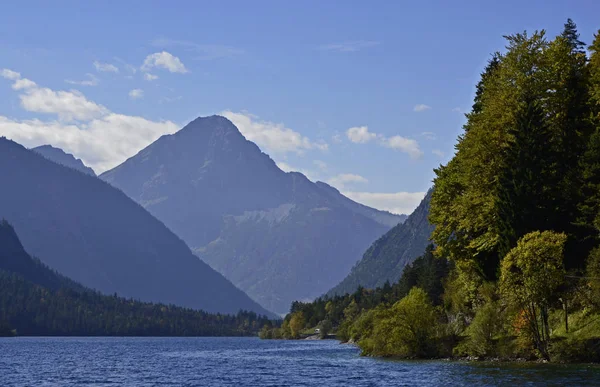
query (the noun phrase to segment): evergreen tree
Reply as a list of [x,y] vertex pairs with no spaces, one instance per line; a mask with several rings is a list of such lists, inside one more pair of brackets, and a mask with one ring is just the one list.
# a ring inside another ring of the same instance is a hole
[[516,245],[517,240],[529,232],[548,228],[547,220],[547,214],[551,209],[546,202],[544,195],[548,165],[546,145],[549,139],[549,133],[545,120],[545,115],[539,104],[532,96],[527,95],[517,113],[515,125],[507,132],[513,137],[505,151],[505,160],[503,169],[499,174],[499,188],[496,201],[497,211],[499,219],[500,259]]
[[549,126],[552,136],[548,151],[553,154],[553,161],[551,165],[553,172],[552,176],[548,176],[547,184],[553,200],[553,210],[548,212],[551,229],[564,232],[571,236],[566,247],[565,262],[568,268],[583,268],[584,258],[590,251],[581,242],[587,238],[586,229],[577,226],[578,210],[578,203],[584,199],[581,194],[582,176],[579,166],[588,141],[594,129],[590,122],[589,87],[589,70],[587,66],[587,59],[583,50],[584,44],[580,41],[575,23],[569,19],[565,25],[564,32],[551,43],[546,53],[548,91],[546,101],[546,113],[549,118]]
[[577,26],[570,17],[564,25],[564,28],[561,37],[567,40],[567,41],[571,47],[572,51],[580,53],[585,53],[585,43],[579,40],[579,34],[577,30]]

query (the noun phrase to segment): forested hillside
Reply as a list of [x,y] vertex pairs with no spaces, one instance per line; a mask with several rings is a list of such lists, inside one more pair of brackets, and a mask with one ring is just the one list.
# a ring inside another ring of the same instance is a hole
[[4,219],[0,224],[0,336],[12,334],[25,335],[100,336],[230,336],[255,335],[259,328],[268,323],[268,319],[251,312],[240,312],[236,315],[209,314],[205,312],[168,305],[145,303],[115,296],[107,296],[91,290],[53,271],[39,261],[31,258],[24,250],[13,228]]
[[410,264],[413,260],[421,255],[429,243],[433,227],[428,220],[431,193],[431,189],[412,214],[402,223],[397,225],[373,243],[343,281],[327,293],[332,296],[355,292],[359,286],[371,289],[383,286],[387,282],[394,283],[399,280],[406,265]]
[[477,86],[475,100],[452,160],[436,170],[429,219],[434,226],[433,238],[437,260],[444,263],[439,271],[427,252],[423,261],[415,261],[423,270],[407,267],[399,284],[372,291],[360,290],[343,298],[323,299],[309,305],[295,304],[278,334],[292,336],[297,327],[332,322],[341,338],[356,341],[366,355],[408,357],[472,356],[484,358],[535,359],[558,361],[600,361],[600,30],[588,48],[580,40],[574,23],[569,19],[559,37],[548,39],[544,31],[506,36],[506,49],[493,55]]

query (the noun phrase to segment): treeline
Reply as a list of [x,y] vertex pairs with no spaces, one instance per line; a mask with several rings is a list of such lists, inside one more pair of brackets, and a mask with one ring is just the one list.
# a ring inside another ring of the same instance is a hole
[[358,317],[363,315],[367,312],[387,305],[391,305],[407,296],[412,288],[418,287],[424,290],[428,297],[438,305],[442,304],[443,288],[443,280],[450,273],[451,264],[448,260],[436,258],[433,253],[433,245],[429,245],[423,256],[419,257],[411,264],[407,265],[399,282],[392,285],[387,281],[381,288],[371,289],[360,287],[353,293],[342,296],[322,297],[310,303],[293,302],[289,313],[280,325],[266,325],[261,332],[261,338],[286,339],[294,339],[299,337],[301,332],[309,328],[319,328],[322,337],[334,331],[338,339],[345,341],[359,341],[360,334],[355,323]]
[[86,288],[53,271],[39,261],[31,258],[23,249],[13,229],[5,220],[0,225],[0,336],[18,335],[55,336],[243,336],[256,335],[261,327],[268,323],[270,319],[252,312],[241,311],[236,315],[210,314],[202,311],[167,305],[142,302],[116,296],[104,295]]
[[296,315],[308,325],[323,318],[331,321],[341,339],[355,341],[365,354],[378,356],[421,357],[460,356],[541,359],[557,361],[600,361],[600,30],[589,47],[580,41],[575,24],[569,19],[558,37],[548,40],[544,31],[507,36],[507,50],[493,54],[477,86],[475,100],[452,160],[436,170],[429,219],[435,227],[432,237],[437,258],[448,263],[447,272],[438,272],[436,293],[426,281],[396,293],[392,292],[414,276],[414,267],[408,267],[399,283],[385,290],[361,291],[336,300],[319,300],[309,305],[295,304],[289,317],[290,324]]

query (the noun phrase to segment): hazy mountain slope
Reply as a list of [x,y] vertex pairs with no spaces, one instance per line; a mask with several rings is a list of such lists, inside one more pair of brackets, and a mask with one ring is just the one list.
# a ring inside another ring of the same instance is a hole
[[267,322],[267,318],[261,318],[250,312],[239,313],[235,316],[218,315],[169,305],[144,303],[110,295],[102,295],[83,286],[57,273],[39,261],[31,258],[21,244],[13,228],[5,221],[0,221],[0,326],[5,326],[21,335],[74,335],[159,336],[221,336],[256,335],[257,329]]
[[434,228],[428,221],[428,217],[431,194],[431,189],[414,212],[409,216],[405,222],[396,226],[372,244],[364,254],[362,259],[353,267],[349,275],[340,283],[328,292],[328,295],[341,294],[354,292],[359,285],[371,289],[382,285],[388,280],[393,283],[399,280],[406,265],[424,253],[427,246],[430,242],[429,238]]
[[176,134],[164,136],[116,168],[103,174],[101,178],[119,188],[141,204],[182,238],[202,258],[267,308],[282,313],[287,311],[292,300],[311,298],[322,293],[341,280],[371,242],[401,221],[401,217],[354,203],[329,186],[313,183],[300,173],[285,173],[253,143],[246,140],[236,127],[224,117],[213,116],[194,120]]
[[374,220],[378,223],[393,227],[400,223],[402,223],[406,220],[408,216],[404,214],[400,215],[389,213],[391,212],[377,210],[356,202],[343,195],[335,188],[323,182],[318,181],[316,184],[326,194],[347,208],[354,212],[358,213]]
[[82,160],[76,158],[72,155],[65,152],[62,149],[53,147],[50,145],[44,145],[31,149],[40,154],[49,160],[62,165],[79,171],[93,176],[97,176],[96,175],[92,168],[88,167],[84,164]]
[[114,293],[147,301],[168,303],[216,312],[234,313],[243,308],[264,314],[268,312],[190,252],[185,243],[146,211],[120,191],[98,179],[54,163],[14,142],[1,138],[0,143],[0,218],[5,218],[18,229],[22,243],[28,251],[59,272],[87,286],[109,294]]

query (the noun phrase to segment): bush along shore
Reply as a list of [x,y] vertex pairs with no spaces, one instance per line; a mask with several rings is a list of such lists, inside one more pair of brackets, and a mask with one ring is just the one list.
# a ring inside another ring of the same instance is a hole
[[407,267],[399,283],[372,290],[359,288],[354,294],[318,299],[311,303],[294,303],[281,326],[263,328],[261,338],[298,338],[305,328],[319,327],[330,328],[340,340],[357,343],[364,355],[405,358],[467,358],[513,360],[518,359],[560,362],[600,362],[600,30],[589,47],[580,41],[575,24],[568,19],[561,34],[550,40],[543,31],[508,36],[505,52],[493,54],[476,88],[475,100],[458,141],[454,157],[436,170],[429,219],[435,227],[431,238],[436,247],[429,247],[423,256]]

